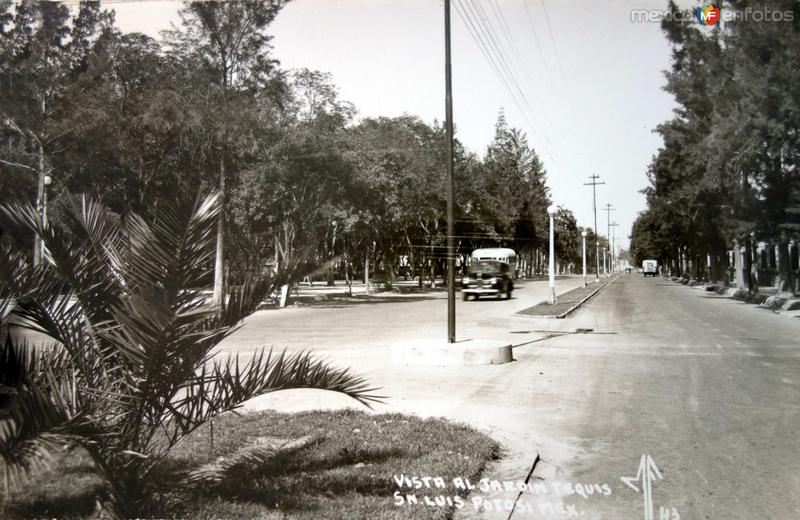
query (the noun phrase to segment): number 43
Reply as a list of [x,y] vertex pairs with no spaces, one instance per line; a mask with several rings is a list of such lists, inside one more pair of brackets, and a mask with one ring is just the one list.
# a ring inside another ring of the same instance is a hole
[[659,520],[680,520],[681,518],[678,512],[675,508],[668,508],[660,505],[659,516]]

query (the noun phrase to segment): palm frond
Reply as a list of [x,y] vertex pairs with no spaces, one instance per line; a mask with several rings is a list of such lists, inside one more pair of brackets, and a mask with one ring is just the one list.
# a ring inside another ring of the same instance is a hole
[[232,456],[203,465],[189,472],[181,480],[185,485],[207,489],[217,487],[231,481],[240,482],[244,479],[255,477],[272,463],[281,458],[304,449],[323,440],[324,434],[306,436],[291,440],[259,437],[252,443],[238,449]]
[[[51,225],[29,205],[0,205],[0,225],[25,245],[34,232],[44,240],[46,261],[34,267],[29,260],[28,245],[16,251],[0,243],[0,317],[13,312],[13,324],[45,334],[53,343],[34,348],[6,339],[0,357],[0,470],[7,490],[47,465],[49,458],[67,442],[79,442],[89,451],[120,512],[134,513],[141,489],[135,485],[185,436],[218,414],[237,408],[246,400],[265,393],[294,388],[314,388],[342,392],[367,406],[382,399],[365,381],[346,370],[333,368],[305,353],[291,354],[262,350],[245,362],[239,355],[217,360],[213,349],[263,302],[276,280],[246,279],[241,285],[229,288],[219,306],[210,304],[198,288],[205,283],[212,265],[220,207],[219,194],[212,194],[189,207],[159,208],[158,220],[149,224],[134,214],[127,215],[120,226],[100,204],[89,202],[80,213],[64,220],[64,226]],[[263,447],[242,455],[242,465],[253,464],[273,456],[272,448]]]
[[119,225],[109,217],[109,211],[96,200],[87,200],[82,206],[80,211],[73,206],[73,212],[66,215],[65,222],[72,233],[81,238],[86,250],[91,251],[94,255],[104,258],[111,271],[116,274],[116,278],[124,285],[124,281],[121,277],[123,260],[124,246]]
[[252,314],[265,299],[273,287],[272,281],[267,279],[261,279],[247,278],[241,286],[229,288],[225,298],[223,302],[217,326],[231,328],[235,327],[239,324],[248,316]]
[[304,352],[289,355],[284,351],[278,354],[263,349],[242,365],[239,355],[228,356],[225,360],[218,360],[201,368],[200,372],[188,380],[182,389],[186,394],[170,404],[169,411],[174,417],[174,426],[180,434],[185,434],[216,415],[237,408],[245,401],[262,394],[289,389],[312,388],[343,393],[369,407],[372,402],[381,402],[384,397],[373,394],[376,389],[369,386],[364,379],[353,375],[346,369],[334,368]]
[[65,376],[63,357],[49,353],[40,352],[26,344],[17,345],[8,338],[0,354],[0,461],[2,465],[3,488],[6,494],[21,485],[39,470],[47,469],[56,452],[66,444],[73,442],[77,436],[87,432],[88,423],[83,414],[79,412],[74,393],[74,381]]
[[214,194],[202,200],[198,200],[192,208],[164,208],[159,211],[158,219],[149,227],[142,219],[135,216],[129,219],[126,233],[130,240],[131,248],[127,256],[126,277],[141,290],[152,292],[156,291],[162,300],[169,305],[181,305],[188,300],[185,290],[201,285],[210,271],[215,244],[215,229],[219,211],[219,196]]
[[[96,224],[96,231],[103,229],[103,236],[97,236],[88,240],[86,231],[71,236],[67,230],[52,226],[29,204],[12,204],[0,206],[0,223],[21,242],[34,233],[42,239],[46,249],[45,254],[46,261],[39,266],[28,270],[32,282],[42,278],[47,273],[52,277],[57,275],[60,279],[61,287],[68,287],[71,293],[77,298],[89,321],[98,322],[109,319],[109,310],[120,298],[122,288],[112,262],[99,242],[106,240],[112,243],[116,234],[113,226]],[[97,214],[96,219],[104,218]],[[51,284],[48,289],[54,289]]]

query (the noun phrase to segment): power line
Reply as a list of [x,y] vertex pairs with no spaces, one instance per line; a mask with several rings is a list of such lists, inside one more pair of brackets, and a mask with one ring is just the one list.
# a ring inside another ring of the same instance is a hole
[[[476,0],[471,0],[477,11],[479,11],[480,19],[487,32],[502,63],[504,64],[512,83],[516,88],[523,102],[527,107],[531,116],[535,117],[534,111],[520,85],[520,80],[514,69],[511,65],[511,59],[507,57],[507,53],[504,50],[502,42],[491,23],[487,14],[480,3]],[[543,128],[542,131],[548,145],[552,147],[552,143]]]
[[610,213],[616,210],[614,209],[612,204],[608,203],[604,207],[603,211],[607,211],[607,235],[606,239],[610,237]]
[[508,76],[510,82],[515,88],[520,98],[528,107],[531,111],[532,116],[532,110],[519,83],[518,79],[505,54],[493,27],[489,21],[487,16],[481,5],[475,0],[471,0],[471,7],[476,16],[477,21],[484,31],[491,46],[499,62]]
[[[491,35],[480,21],[480,15],[475,7],[463,0],[457,0],[454,4],[470,35],[476,43],[497,77],[502,83],[513,102],[517,107],[533,133],[538,138],[544,143],[527,114],[514,89],[511,85],[513,79],[507,70],[508,66],[494,48],[492,44]],[[556,165],[558,163],[548,149],[543,144],[542,149]]]
[[[607,202],[604,209],[607,213],[607,233],[606,238],[610,246],[610,231],[611,227],[610,214],[614,209],[612,204],[608,203]],[[605,271],[606,267],[604,264],[604,269]]]
[[542,7],[551,43],[556,59],[556,63],[562,80],[564,85],[564,89],[574,118],[575,112],[571,97],[568,88],[566,79],[561,62],[560,56],[556,44],[546,5],[545,0],[540,0]]
[[543,11],[544,16],[548,30],[548,32],[553,49],[556,60],[562,79],[566,83],[565,77],[562,66],[561,67],[561,62],[557,47],[555,44],[555,40],[546,5],[544,0],[540,0],[540,4],[542,5]]
[[614,272],[615,260],[616,255],[615,240],[615,228],[620,224],[613,222],[609,224],[612,229],[611,246],[611,258],[612,272]]
[[519,69],[529,82],[530,90],[534,97],[537,103],[535,106],[539,107],[542,117],[547,125],[554,127],[550,121],[546,111],[536,88],[536,82],[530,72],[526,65],[513,34],[510,29],[502,8],[497,0],[493,0],[490,2],[496,19],[501,28],[506,40],[514,55]]
[[522,3],[526,13],[526,15],[534,37],[534,41],[546,71],[549,82],[554,87],[552,80],[552,74],[549,69],[549,66],[542,50],[542,46],[537,33],[534,22],[526,1],[522,0]]
[[591,185],[593,190],[593,201],[594,223],[594,229],[596,250],[595,259],[595,269],[596,281],[599,281],[599,236],[597,228],[597,217],[596,194],[596,186],[606,184],[603,182],[598,182],[599,176],[595,174],[588,176],[592,181],[583,185]]
[[[481,49],[488,62],[489,61],[498,77],[502,81],[512,100],[529,126],[534,135],[542,143],[542,148],[554,164],[558,164],[546,143],[551,143],[548,137],[542,138],[529,116],[528,111],[533,115],[533,111],[524,93],[521,88],[514,72],[507,60],[493,28],[487,19],[486,14],[478,2],[466,0],[459,0],[462,4],[458,10],[461,17],[468,25],[469,32]],[[528,106],[527,112],[523,104]]]

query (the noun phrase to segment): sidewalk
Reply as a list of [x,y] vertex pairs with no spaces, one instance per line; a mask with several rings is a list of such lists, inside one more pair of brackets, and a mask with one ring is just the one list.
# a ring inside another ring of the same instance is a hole
[[[777,287],[759,287],[757,293],[751,294],[747,290],[714,282],[710,283],[703,282],[694,284],[688,283],[684,284],[695,290],[715,293],[723,297],[734,299],[747,303],[755,304],[762,308],[768,309],[780,314],[795,318],[800,318],[800,296],[790,292],[778,292]],[[683,284],[683,280],[673,277],[667,278],[675,283]]]
[[[367,296],[363,280],[352,282],[349,291],[345,280],[335,280],[334,285],[329,287],[325,281],[318,281],[311,284],[307,282],[293,285],[289,300],[289,306],[295,303],[311,303],[353,296]],[[415,280],[406,280],[401,277],[393,281],[393,290],[387,290],[382,282],[378,283],[370,283],[371,287],[370,294],[375,296],[386,293],[402,294],[407,293],[433,293],[437,291],[446,291],[446,286],[443,279],[437,279],[435,288],[431,289],[429,279],[423,280],[423,287],[419,289],[419,282]],[[528,280],[517,280],[522,283],[534,281],[539,282],[544,280],[537,278]],[[558,276],[557,280],[571,278],[568,276]],[[456,282],[460,285],[460,277],[456,277]]]
[[[380,394],[387,396],[386,402],[374,406],[373,413],[399,412],[425,417],[440,417],[469,424],[486,433],[504,446],[504,457],[487,469],[485,476],[492,479],[517,481],[524,480],[537,456],[542,440],[535,437],[535,424],[543,419],[527,413],[525,402],[530,398],[529,391],[519,392],[533,378],[540,378],[533,348],[537,342],[548,337],[553,326],[550,319],[516,315],[516,312],[547,299],[547,281],[520,281],[511,301],[458,302],[459,311],[464,313],[457,325],[458,339],[481,337],[509,341],[514,347],[514,362],[501,365],[468,367],[409,367],[392,365],[391,346],[393,342],[422,337],[436,337],[445,333],[444,318],[431,318],[431,307],[435,306],[437,315],[445,306],[446,294],[441,291],[419,295],[377,294],[370,301],[386,300],[393,303],[357,303],[344,307],[308,306],[276,311],[263,311],[248,320],[248,324],[225,342],[224,350],[244,353],[265,341],[259,330],[272,332],[270,341],[277,349],[288,344],[300,349],[307,348],[335,365],[349,367],[371,384],[381,388]],[[316,390],[291,390],[258,397],[246,403],[245,410],[272,409],[283,412],[296,412],[316,409],[335,410],[360,407],[348,398],[336,393]],[[381,323],[343,323],[367,306],[374,315],[385,316]],[[558,279],[557,293],[562,294],[582,285],[582,278],[577,276]],[[314,320],[338,310],[330,331],[320,331]],[[542,461],[537,467],[537,476],[554,470]],[[516,499],[515,493],[493,493],[493,498]],[[457,513],[457,519],[475,512],[465,509]],[[508,512],[498,511],[498,518],[507,518]],[[269,330],[271,326],[282,328],[286,333]],[[490,513],[484,513],[479,518],[494,518]],[[407,312],[402,318],[396,317],[404,308]],[[510,381],[517,390],[509,392]]]

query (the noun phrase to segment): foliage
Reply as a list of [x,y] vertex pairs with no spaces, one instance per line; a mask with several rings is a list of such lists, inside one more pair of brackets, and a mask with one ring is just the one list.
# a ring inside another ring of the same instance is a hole
[[[674,117],[657,128],[664,140],[664,146],[653,159],[648,172],[650,186],[645,190],[648,206],[632,227],[631,250],[637,263],[644,258],[658,258],[664,263],[677,260],[678,248],[687,248],[688,254],[703,257],[707,254],[721,256],[734,242],[747,243],[752,232],[760,239],[785,242],[800,231],[800,144],[797,130],[800,119],[800,87],[796,57],[800,51],[800,8],[796,2],[750,0],[725,4],[724,8],[733,11],[732,21],[708,30],[688,21],[691,17],[672,17],[661,25],[673,48],[673,66],[667,73],[667,89],[679,104]],[[766,10],[792,12],[792,20],[761,22],[748,19],[745,13]],[[671,1],[670,9],[677,11],[678,7]]]
[[[85,3],[73,19],[59,3],[26,1],[0,4],[2,52],[0,62],[4,92],[14,96],[13,118],[6,118],[0,150],[0,186],[8,200],[35,200],[38,173],[51,175],[48,216],[55,221],[66,219],[73,194],[98,199],[124,221],[133,212],[149,220],[157,217],[161,208],[176,201],[187,205],[198,190],[222,192],[214,287],[221,276],[234,284],[248,274],[275,270],[290,283],[310,272],[338,269],[352,276],[365,259],[391,279],[402,263],[417,274],[440,272],[445,262],[446,152],[444,126],[410,115],[356,119],[355,106],[340,98],[331,74],[305,69],[285,71],[274,57],[269,27],[286,3],[282,0],[249,0],[240,2],[188,2],[181,11],[181,22],[157,40],[141,34],[122,34],[113,24],[113,16],[94,3]],[[455,140],[456,244],[460,257],[484,246],[511,246],[529,261],[546,249],[549,193],[543,164],[520,130],[508,126],[501,112],[484,158],[470,152]],[[564,241],[558,255],[571,264],[578,252],[571,220],[565,215]],[[46,113],[38,104],[42,92],[47,92]]]
[[[208,424],[197,429],[172,451],[163,470],[151,475],[157,484],[149,498],[148,518],[236,519],[249,520],[255,518],[274,520],[282,518],[313,519],[364,518],[440,520],[452,516],[454,507],[433,508],[422,506],[424,495],[432,500],[439,494],[465,497],[466,490],[456,488],[448,481],[446,489],[418,490],[398,487],[393,478],[399,468],[407,475],[437,475],[449,479],[461,477],[478,483],[489,462],[499,455],[499,447],[491,438],[467,426],[446,421],[393,414],[370,414],[348,410],[283,414],[269,411],[237,415],[227,414],[214,421],[213,433]],[[87,470],[88,456],[78,448],[61,461],[57,472],[33,486],[28,486],[7,502],[0,504],[0,517],[20,519],[48,518],[54,516],[69,518],[93,518],[94,496],[98,482]],[[230,461],[242,447],[255,445],[259,442],[303,438],[322,431],[326,433],[324,440],[307,447],[295,457],[275,457],[246,479],[232,479],[213,490],[174,485],[175,475],[219,460]],[[401,507],[394,505],[394,491],[417,495],[420,504]]]
[[3,153],[0,157],[1,201],[27,194],[29,199],[34,193],[37,180],[53,171],[58,157],[66,148],[65,139],[79,129],[83,121],[72,118],[73,98],[69,95],[84,72],[94,48],[102,42],[112,23],[112,16],[101,10],[98,2],[83,2],[73,18],[62,3],[23,0],[14,3],[7,1],[0,2],[0,141],[3,145]]
[[63,224],[70,231],[43,220],[30,205],[1,205],[2,226],[18,238],[36,233],[45,241],[47,262],[32,268],[23,252],[10,249],[0,255],[3,303],[11,302],[14,322],[47,338],[31,347],[10,333],[2,351],[0,375],[4,399],[0,421],[0,447],[6,486],[18,484],[64,444],[78,444],[88,452],[107,487],[105,507],[117,516],[134,516],[145,492],[146,478],[180,440],[207,421],[259,394],[290,388],[320,388],[342,392],[366,404],[376,398],[363,381],[344,370],[333,369],[303,353],[291,355],[262,351],[245,360],[236,355],[220,359],[213,350],[264,298],[271,286],[265,279],[245,279],[241,286],[229,286],[220,308],[210,305],[200,287],[208,272],[214,252],[214,230],[219,211],[219,195],[212,195],[188,207],[162,207],[156,220],[149,224],[131,212],[122,224],[115,223],[101,205],[91,202]]

